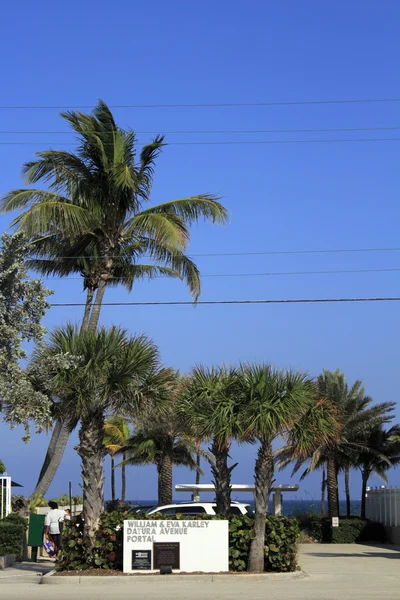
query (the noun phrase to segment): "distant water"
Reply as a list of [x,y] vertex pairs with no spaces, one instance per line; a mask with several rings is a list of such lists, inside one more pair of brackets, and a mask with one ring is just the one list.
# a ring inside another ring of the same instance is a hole
[[[293,516],[305,514],[307,513],[320,514],[321,510],[321,501],[299,499],[291,500],[285,500],[285,493],[283,493],[283,516]],[[351,514],[355,516],[359,516],[361,511],[361,501],[351,501]],[[130,503],[135,504],[141,504],[145,506],[157,506],[157,500],[131,500]],[[340,512],[342,515],[346,514],[346,501],[340,501]],[[254,506],[254,502],[252,498],[248,499],[243,498],[238,501]],[[188,501],[187,499],[175,498],[174,502],[180,503]],[[272,502],[269,503],[269,512],[272,513]],[[204,499],[203,502],[210,502],[210,499]]]

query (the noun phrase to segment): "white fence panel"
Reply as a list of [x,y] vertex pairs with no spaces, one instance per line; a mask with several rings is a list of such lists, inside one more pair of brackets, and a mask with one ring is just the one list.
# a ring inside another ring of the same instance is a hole
[[366,494],[366,518],[385,525],[395,527],[400,526],[400,489],[396,488],[370,488]]
[[0,476],[0,519],[5,518],[11,511],[11,477],[4,476]]

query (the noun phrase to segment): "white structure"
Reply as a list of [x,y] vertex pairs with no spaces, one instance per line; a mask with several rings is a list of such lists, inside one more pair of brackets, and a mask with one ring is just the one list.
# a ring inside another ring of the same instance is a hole
[[163,567],[173,566],[174,572],[227,572],[229,568],[229,524],[227,520],[214,521],[200,520],[179,521],[159,520],[125,520],[124,525],[123,552],[123,571],[127,573],[156,571]]
[[[276,516],[282,516],[282,492],[294,492],[298,491],[299,487],[298,485],[284,485],[272,486],[273,498],[273,514]],[[214,484],[178,484],[174,487],[176,492],[188,492],[192,493],[192,499],[199,502],[200,496],[200,492],[215,492],[215,488]],[[255,485],[239,484],[231,484],[231,491],[235,493],[239,492],[243,493],[254,493],[255,489]]]
[[0,476],[0,518],[2,519],[6,517],[7,515],[11,513],[11,477],[5,476]]
[[396,527],[400,526],[400,489],[396,488],[367,488],[366,499],[366,519],[384,524],[386,526]]

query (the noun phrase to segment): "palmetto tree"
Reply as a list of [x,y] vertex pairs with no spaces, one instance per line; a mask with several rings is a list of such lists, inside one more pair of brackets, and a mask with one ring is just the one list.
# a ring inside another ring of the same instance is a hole
[[[109,455],[110,455],[111,467],[111,484],[112,500],[115,500],[116,496],[115,491],[115,454],[121,450],[125,446],[130,433],[129,424],[125,418],[117,416],[112,416],[105,422],[104,429],[104,444]],[[121,500],[125,502],[126,496],[126,468],[125,464],[122,464],[121,469]]]
[[394,409],[395,404],[391,402],[372,404],[372,399],[366,395],[361,382],[357,381],[350,387],[346,381],[344,375],[339,370],[333,371],[325,370],[317,379],[317,399],[322,400],[327,400],[339,424],[335,436],[331,437],[328,443],[315,444],[312,452],[300,454],[295,439],[292,445],[292,450],[295,454],[297,459],[294,471],[298,470],[306,460],[310,460],[308,468],[303,472],[303,477],[315,469],[326,465],[327,475],[328,510],[329,517],[339,516],[338,475],[340,468],[347,469],[355,452],[361,451],[364,447],[361,442],[361,438],[374,426],[388,422],[393,418],[391,414]]
[[[159,276],[178,277],[186,281],[195,300],[201,292],[198,268],[184,253],[190,236],[189,226],[202,217],[213,222],[226,223],[227,210],[211,194],[201,194],[146,207],[149,202],[156,160],[164,144],[164,137],[158,136],[149,144],[144,146],[137,158],[135,133],[131,130],[124,130],[117,125],[111,112],[104,102],[99,101],[92,114],[77,112],[66,112],[61,115],[78,135],[78,145],[76,153],[53,150],[38,152],[38,159],[24,164],[23,173],[27,184],[31,185],[41,181],[48,184],[48,189],[19,189],[9,192],[2,200],[2,212],[22,210],[12,223],[14,227],[25,232],[31,242],[32,256],[30,266],[43,274],[67,276],[72,273],[82,274],[87,299],[82,327],[96,328],[106,287],[110,285],[124,285],[130,290],[135,280]],[[68,439],[68,432],[57,422],[35,492],[45,493],[60,462]],[[146,265],[139,262],[145,256],[150,260]]]
[[[106,450],[104,444],[104,420],[111,414],[137,411],[142,403],[163,402],[162,394],[150,398],[149,389],[154,389],[153,382],[155,377],[164,378],[164,373],[155,371],[159,368],[158,351],[154,344],[144,336],[130,337],[125,331],[115,327],[108,329],[102,328],[98,331],[84,331],[79,333],[79,329],[68,324],[66,327],[57,329],[51,334],[48,344],[38,349],[35,354],[33,360],[37,365],[53,363],[49,384],[58,400],[57,406],[58,412],[64,414],[65,422],[71,431],[79,422],[79,442],[77,450],[82,462],[84,534],[88,539],[88,548],[93,547],[100,517],[104,509],[103,488],[103,463]],[[77,361],[68,368],[58,365],[57,359],[61,356],[75,357]]]
[[179,402],[179,411],[183,419],[190,419],[199,438],[211,440],[210,451],[213,457],[211,468],[214,479],[216,496],[217,512],[224,515],[229,514],[231,501],[231,473],[236,465],[228,466],[229,453],[232,441],[239,435],[239,419],[242,408],[242,398],[239,375],[237,370],[233,368],[222,367],[208,368],[200,366],[192,370],[185,392]]
[[378,426],[371,429],[360,442],[364,449],[359,452],[354,458],[354,465],[360,469],[362,477],[361,510],[361,517],[365,519],[366,499],[366,492],[369,478],[375,472],[386,484],[388,480],[386,473],[388,469],[396,466],[400,464],[400,425],[397,424],[386,431],[382,426]]
[[[304,373],[278,370],[267,364],[254,365],[248,364],[241,367],[241,377],[244,400],[244,408],[241,415],[241,440],[258,443],[258,452],[254,470],[255,490],[254,494],[255,504],[254,536],[251,542],[248,567],[250,571],[264,571],[265,522],[274,473],[274,459],[272,445],[274,439],[278,436],[287,435],[297,422],[308,415],[315,396],[315,389],[312,381]],[[319,426],[320,435],[326,439],[326,435],[330,433],[329,422],[325,422],[321,419]]]

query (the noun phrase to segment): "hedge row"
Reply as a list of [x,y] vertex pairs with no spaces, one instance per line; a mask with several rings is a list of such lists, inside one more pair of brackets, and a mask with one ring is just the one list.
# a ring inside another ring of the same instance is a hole
[[355,517],[351,518],[340,518],[338,527],[332,527],[330,519],[326,518],[318,518],[311,521],[311,533],[313,538],[318,542],[333,543],[339,544],[344,543],[373,542],[386,542],[386,537],[385,530],[382,524],[368,521]]
[[17,560],[22,560],[23,554],[25,531],[24,525],[10,521],[4,520],[0,521],[0,556],[4,555],[13,554],[15,555]]
[[[85,558],[88,541],[83,537],[83,524],[80,516],[64,524],[62,550],[60,557],[59,570],[84,570],[90,568],[97,568],[122,570],[123,550],[123,521],[128,518],[159,520],[165,517],[161,515],[129,515],[125,512],[114,511],[103,514],[98,532],[94,551],[91,553],[89,562]],[[285,572],[297,570],[297,542],[299,534],[298,522],[294,518],[268,516],[266,520],[265,565],[265,571]],[[251,539],[253,534],[253,519],[246,516],[234,516],[229,517],[229,545],[230,571],[246,571]],[[199,519],[199,517],[180,516],[186,520]],[[168,517],[168,521],[180,519],[178,514],[176,517]],[[203,519],[217,519],[221,517],[208,517],[204,515]]]

